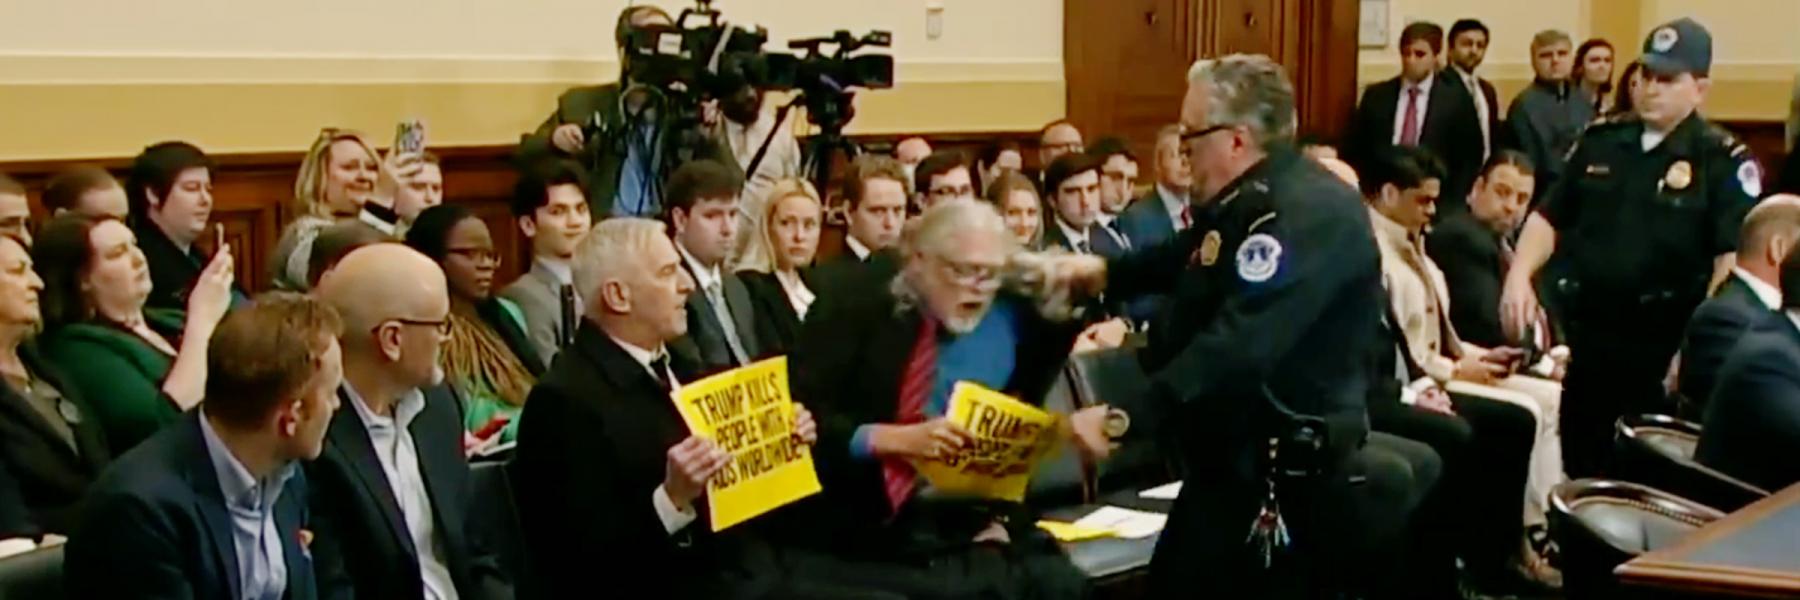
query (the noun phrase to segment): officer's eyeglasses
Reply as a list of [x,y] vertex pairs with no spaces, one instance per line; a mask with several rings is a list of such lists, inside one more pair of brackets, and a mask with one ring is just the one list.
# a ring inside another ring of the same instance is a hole
[[1237,125],[1231,124],[1217,124],[1190,132],[1183,132],[1179,137],[1179,142],[1178,146],[1181,154],[1184,158],[1192,155],[1191,142],[1216,132],[1233,128]]

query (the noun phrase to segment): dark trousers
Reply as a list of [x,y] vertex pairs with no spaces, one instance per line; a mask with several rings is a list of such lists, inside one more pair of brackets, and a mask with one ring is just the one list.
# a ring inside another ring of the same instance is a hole
[[1405,579],[1417,585],[1398,592],[1401,597],[1433,598],[1456,593],[1455,558],[1460,555],[1474,572],[1498,572],[1519,548],[1523,535],[1524,489],[1537,425],[1527,408],[1475,396],[1453,396],[1454,416],[1396,403],[1370,407],[1373,429],[1424,443],[1440,455],[1445,469],[1442,481],[1427,497],[1413,524],[1410,564],[1416,574]]
[[1403,526],[1440,473],[1433,453],[1421,444],[1396,438],[1373,441],[1341,458],[1335,468],[1312,478],[1277,481],[1280,512],[1293,539],[1289,548],[1277,550],[1270,565],[1245,541],[1267,494],[1266,481],[1215,456],[1189,455],[1190,473],[1157,546],[1151,565],[1149,598],[1328,598],[1373,588],[1371,566],[1380,556],[1389,556]]
[[1697,302],[1669,302],[1651,306],[1619,304],[1624,307],[1608,313],[1585,310],[1576,313],[1569,325],[1570,366],[1564,381],[1560,423],[1565,471],[1571,479],[1605,476],[1610,467],[1616,420],[1628,413],[1665,413],[1671,410],[1663,383],[1672,360],[1681,343],[1686,322]]

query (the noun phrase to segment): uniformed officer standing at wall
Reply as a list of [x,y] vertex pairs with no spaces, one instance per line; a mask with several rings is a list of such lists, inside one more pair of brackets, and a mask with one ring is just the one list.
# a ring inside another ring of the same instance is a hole
[[[1395,533],[1430,481],[1414,483],[1403,465],[1397,478],[1389,449],[1368,445],[1366,348],[1374,341],[1382,311],[1378,250],[1357,191],[1294,148],[1294,92],[1281,67],[1265,56],[1234,55],[1194,65],[1182,111],[1182,150],[1193,166],[1197,224],[1164,244],[1103,263],[1095,257],[1066,258],[1057,273],[1089,293],[1128,298],[1143,294],[1168,294],[1172,305],[1149,330],[1150,340],[1141,357],[1157,401],[1173,408],[1191,481],[1176,502],[1151,564],[1151,597],[1310,597],[1324,590],[1343,589],[1368,553],[1364,542]],[[1278,506],[1267,505],[1271,480]],[[1269,461],[1272,437],[1278,458]]]
[[1614,421],[1627,412],[1661,411],[1666,397],[1661,383],[1679,346],[1686,321],[1711,288],[1730,271],[1739,225],[1760,194],[1762,173],[1746,146],[1696,112],[1710,87],[1711,38],[1704,26],[1685,18],[1654,29],[1643,46],[1644,88],[1634,114],[1605,118],[1588,127],[1571,151],[1566,175],[1527,223],[1505,283],[1501,318],[1510,335],[1520,340],[1539,303],[1532,278],[1554,253],[1571,268],[1570,283],[1560,288],[1572,360],[1565,381],[1561,427],[1565,467],[1571,478],[1598,476],[1608,467]]

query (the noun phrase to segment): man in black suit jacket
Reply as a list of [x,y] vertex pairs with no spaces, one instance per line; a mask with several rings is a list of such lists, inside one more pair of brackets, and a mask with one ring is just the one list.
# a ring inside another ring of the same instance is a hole
[[775,336],[767,320],[758,320],[749,291],[725,263],[735,245],[738,221],[737,212],[742,183],[737,174],[722,164],[713,161],[699,160],[682,165],[671,177],[665,199],[669,208],[668,216],[686,274],[695,282],[696,293],[687,297],[688,332],[686,337],[676,342],[678,351],[696,357],[705,372],[725,370],[745,365],[764,354],[762,338]]
[[[1359,169],[1382,148],[1394,145],[1423,146],[1444,162],[1448,173],[1440,198],[1455,200],[1464,198],[1483,160],[1482,132],[1467,89],[1458,76],[1438,70],[1438,56],[1443,47],[1443,30],[1430,22],[1418,22],[1407,26],[1399,38],[1403,71],[1394,78],[1370,85],[1365,89],[1351,125],[1345,150],[1347,161]],[[1455,209],[1463,206],[1461,201],[1441,205],[1440,209]]]
[[[906,217],[909,179],[900,163],[892,158],[873,154],[865,154],[853,160],[843,178],[841,194],[846,206],[847,227],[843,251],[818,261],[812,268],[813,291],[820,297],[833,294],[836,290],[846,287],[854,288],[864,266],[898,243],[901,229]],[[893,270],[883,266],[885,273],[891,277]]]
[[1472,109],[1481,128],[1483,153],[1483,161],[1502,145],[1501,138],[1504,132],[1500,122],[1501,109],[1494,86],[1475,72],[1483,61],[1490,42],[1489,30],[1481,21],[1473,19],[1462,19],[1454,22],[1449,31],[1450,63],[1452,68],[1445,71],[1460,80],[1469,94]]
[[[796,400],[820,411],[820,441],[814,453],[826,491],[815,508],[815,537],[803,541],[835,555],[888,564],[911,575],[886,584],[890,590],[920,597],[959,597],[990,594],[1062,597],[1080,593],[1086,583],[1061,552],[1039,532],[1022,504],[957,500],[922,495],[906,459],[945,455],[967,441],[966,434],[942,418],[953,380],[971,380],[1032,404],[1040,404],[1066,359],[1082,323],[1043,317],[1032,299],[995,291],[1010,238],[998,213],[988,204],[949,200],[923,214],[909,246],[904,248],[899,283],[868,280],[866,289],[820,299],[807,319],[788,368]],[[1087,409],[1073,417],[1083,450],[1103,454],[1105,443],[1097,431],[1100,409]],[[1009,550],[991,555],[984,542],[1004,543]],[[935,360],[915,364],[927,350]],[[987,556],[1005,556],[1001,564],[987,562]]]
[[316,584],[306,478],[296,462],[318,457],[327,425],[338,403],[334,393],[341,379],[340,353],[335,339],[340,323],[333,310],[309,298],[278,292],[225,316],[212,337],[207,359],[206,402],[118,459],[95,484],[65,551],[64,584],[72,598],[242,600],[304,599],[348,597],[350,590],[330,584],[337,579],[325,563]]
[[1739,246],[1732,273],[1714,294],[1695,310],[1687,325],[1683,346],[1679,356],[1678,389],[1687,403],[1682,412],[1697,419],[1704,411],[1704,405],[1712,395],[1719,371],[1727,354],[1746,330],[1766,319],[1781,306],[1783,284],[1781,262],[1800,242],[1800,196],[1776,195],[1765,200],[1750,211],[1740,232]]
[[1800,253],[1788,253],[1781,266],[1783,311],[1762,320],[1741,336],[1726,358],[1704,414],[1704,428],[1694,455],[1703,464],[1767,490],[1780,490],[1800,481],[1800,463],[1792,460],[1800,451]]
[[1056,158],[1044,171],[1044,185],[1051,210],[1046,224],[1044,237],[1046,247],[1059,247],[1078,254],[1095,254],[1108,257],[1119,256],[1131,251],[1131,244],[1119,230],[1116,223],[1104,224],[1099,221],[1101,210],[1101,160],[1082,153],[1069,153]]
[[1457,333],[1463,340],[1488,348],[1520,345],[1520,341],[1510,339],[1504,334],[1499,318],[1503,280],[1511,259],[1513,232],[1531,204],[1535,181],[1535,170],[1528,157],[1514,150],[1503,150],[1494,155],[1484,167],[1468,197],[1469,210],[1442,217],[1429,234],[1426,245],[1427,253],[1443,272],[1450,297],[1450,318]]
[[317,540],[314,549],[321,562],[340,560],[352,586],[361,597],[423,600],[449,598],[509,600],[514,594],[494,555],[484,551],[471,534],[469,469],[463,454],[463,423],[459,400],[449,387],[436,383],[440,332],[425,324],[446,322],[450,305],[444,276],[432,260],[401,244],[379,244],[352,251],[319,283],[315,293],[340,311],[346,323],[339,335],[346,379],[338,393],[344,407],[333,417],[320,458],[307,465]]
[[[599,223],[578,247],[574,263],[575,279],[590,300],[575,340],[533,390],[522,416],[514,475],[525,539],[531,549],[532,589],[554,598],[591,594],[594,589],[626,583],[656,587],[666,598],[839,598],[857,596],[855,591],[814,586],[782,571],[773,550],[761,539],[757,525],[775,514],[713,533],[703,498],[709,479],[732,459],[711,441],[689,433],[670,396],[697,368],[667,347],[687,329],[682,307],[695,285],[679,265],[681,259],[658,223],[640,219],[614,219]],[[811,416],[803,408],[797,411],[795,432],[810,443],[815,437]]]

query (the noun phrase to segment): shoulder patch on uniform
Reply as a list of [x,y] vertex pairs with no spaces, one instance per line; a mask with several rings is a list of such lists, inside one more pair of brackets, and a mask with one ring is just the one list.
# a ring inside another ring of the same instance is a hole
[[1753,198],[1760,198],[1762,191],[1762,174],[1758,163],[1753,160],[1746,160],[1740,163],[1736,173],[1737,178],[1745,194]]
[[1235,255],[1236,268],[1239,277],[1247,282],[1258,283],[1270,280],[1278,270],[1283,249],[1279,241],[1271,235],[1259,233],[1249,236],[1238,248]]

